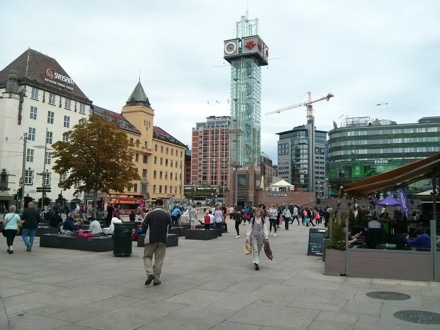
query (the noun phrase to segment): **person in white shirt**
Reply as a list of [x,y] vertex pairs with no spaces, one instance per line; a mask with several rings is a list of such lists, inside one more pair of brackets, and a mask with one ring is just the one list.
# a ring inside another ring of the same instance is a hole
[[217,207],[214,213],[215,225],[215,226],[217,233],[217,237],[221,237],[222,235],[222,226],[221,228],[223,221],[223,213],[219,206]]
[[119,218],[115,216],[111,219],[110,226],[111,227],[104,228],[103,231],[106,235],[113,235],[114,231],[114,224],[117,223],[122,224],[122,220]]
[[298,227],[300,224],[298,210],[297,206],[295,205],[293,209],[293,213],[291,223],[292,225],[295,219],[296,219],[298,223]]
[[102,232],[103,231],[99,222],[95,219],[93,219],[90,223],[89,229],[90,233],[96,236],[100,235]]
[[261,248],[266,240],[267,242],[269,233],[268,231],[267,224],[262,217],[262,212],[260,208],[257,208],[254,213],[254,217],[251,220],[248,226],[247,231],[247,239],[252,247],[252,256],[255,270],[259,271],[260,256]]
[[[277,227],[277,223],[278,211],[275,205],[276,204],[272,204],[269,209],[268,211],[268,215],[270,224],[269,229],[270,234],[276,236]],[[273,229],[273,234],[272,231],[272,227]]]

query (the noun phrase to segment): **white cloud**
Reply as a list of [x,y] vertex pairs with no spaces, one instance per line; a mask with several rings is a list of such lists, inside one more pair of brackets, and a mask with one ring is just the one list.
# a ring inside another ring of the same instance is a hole
[[[306,111],[304,107],[293,109],[278,115],[264,116],[266,112],[288,105],[307,101],[307,91],[312,91],[312,98],[318,98],[331,92],[336,96],[328,102],[319,102],[314,105],[317,129],[329,131],[340,116],[366,116],[391,119],[400,123],[417,121],[420,117],[439,115],[439,79],[440,31],[437,26],[440,2],[433,0],[420,1],[412,0],[369,1],[327,0],[303,1],[230,0],[144,1],[89,1],[85,2],[37,1],[24,0],[19,2],[3,0],[0,4],[0,27],[3,32],[0,68],[4,67],[30,47],[56,59],[84,92],[95,104],[119,112],[140,78],[144,88],[156,113],[155,123],[186,144],[191,144],[191,128],[210,115],[229,115],[226,99],[230,98],[230,69],[223,59],[223,40],[235,37],[235,25],[245,13],[248,2],[249,18],[259,18],[259,34],[270,48],[271,61],[268,68],[262,68],[262,149],[276,162],[277,133],[306,123]],[[375,104],[387,102],[387,106],[377,107]],[[17,20],[17,15],[26,19]]]

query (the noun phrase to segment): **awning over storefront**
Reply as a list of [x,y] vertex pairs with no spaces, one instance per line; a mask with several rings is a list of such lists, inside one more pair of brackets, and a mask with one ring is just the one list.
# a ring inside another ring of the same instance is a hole
[[397,188],[420,180],[424,178],[429,178],[438,177],[440,174],[440,154],[438,154],[433,156],[414,162],[396,169],[355,182],[348,184],[343,187],[343,193],[346,193],[350,196],[367,196],[372,193],[392,188]]

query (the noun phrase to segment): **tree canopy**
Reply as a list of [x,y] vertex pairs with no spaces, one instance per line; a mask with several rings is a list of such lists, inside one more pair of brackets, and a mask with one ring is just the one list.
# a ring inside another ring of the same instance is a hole
[[130,146],[127,134],[116,125],[107,121],[96,115],[91,115],[88,121],[75,125],[71,131],[67,131],[68,141],[58,141],[52,145],[53,155],[56,159],[52,169],[57,173],[66,176],[59,182],[59,187],[65,190],[75,186],[75,193],[94,191],[94,206],[96,207],[97,192],[108,193],[112,190],[120,193],[132,185],[132,181],[140,179],[138,171],[133,162],[134,151]]

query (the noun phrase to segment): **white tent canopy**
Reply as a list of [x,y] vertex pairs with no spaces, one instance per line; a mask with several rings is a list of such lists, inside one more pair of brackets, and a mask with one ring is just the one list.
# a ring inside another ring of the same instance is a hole
[[281,180],[273,184],[272,185],[272,186],[277,187],[288,187],[292,186],[291,184],[284,180]]

